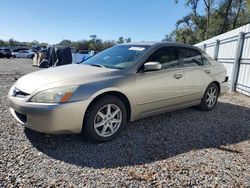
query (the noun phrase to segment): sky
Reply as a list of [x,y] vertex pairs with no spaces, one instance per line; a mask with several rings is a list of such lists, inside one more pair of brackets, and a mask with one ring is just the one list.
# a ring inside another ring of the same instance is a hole
[[173,0],[66,0],[0,0],[0,39],[7,40],[11,38],[20,41],[30,41],[37,40],[41,42],[46,42],[51,44],[58,43],[64,39],[75,40],[73,41],[88,39],[90,35],[95,34],[99,38],[106,40],[116,40],[121,36],[131,38],[133,42],[146,41],[159,41],[163,39],[166,34],[171,32],[175,27],[176,21],[181,18],[191,10],[184,5],[184,0],[180,0],[180,3],[175,4]]

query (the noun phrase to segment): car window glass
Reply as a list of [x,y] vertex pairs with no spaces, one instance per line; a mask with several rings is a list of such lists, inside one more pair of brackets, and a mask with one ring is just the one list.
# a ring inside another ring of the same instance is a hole
[[191,49],[180,49],[180,53],[182,54],[183,60],[183,66],[186,67],[199,66],[204,65],[201,54],[199,51]]
[[157,62],[161,63],[162,67],[162,69],[177,68],[179,67],[179,61],[175,48],[165,47],[159,49],[152,54],[146,62]]
[[209,58],[207,58],[203,55],[202,54],[202,58],[204,65],[210,65],[210,63],[208,59]]
[[115,46],[110,48],[99,53],[85,61],[84,64],[91,64],[89,65],[97,64],[102,65],[109,68],[122,69],[123,69],[129,66],[134,63],[134,61],[142,55],[146,50],[149,46],[139,45],[117,45]]

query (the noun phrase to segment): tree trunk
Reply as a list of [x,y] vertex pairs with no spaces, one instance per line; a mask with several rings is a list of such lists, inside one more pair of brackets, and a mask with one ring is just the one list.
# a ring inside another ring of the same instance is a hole
[[229,12],[231,7],[232,3],[233,0],[228,0],[226,10],[224,16],[224,20],[221,30],[220,34],[225,32],[227,30],[226,26],[228,19]]
[[237,28],[236,27],[237,22],[239,15],[240,12],[242,7],[242,1],[244,0],[240,0],[239,3],[239,5],[236,16],[235,17],[233,24],[233,29]]
[[210,22],[211,7],[211,1],[213,0],[204,0],[205,7],[206,7],[207,14],[207,18],[206,33],[206,39],[208,39],[209,30]]

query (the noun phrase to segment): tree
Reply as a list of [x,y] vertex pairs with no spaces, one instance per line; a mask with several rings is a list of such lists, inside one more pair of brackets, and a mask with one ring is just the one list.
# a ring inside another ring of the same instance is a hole
[[223,24],[221,28],[221,33],[224,33],[228,28],[227,23],[228,25],[228,21],[229,17],[228,19],[230,9],[232,4],[233,0],[226,0],[226,2],[224,4],[225,8],[226,7],[224,15],[224,19]]
[[88,46],[89,42],[86,40],[79,40],[81,41],[72,42],[72,47],[76,49],[77,51],[88,50]]
[[214,2],[213,0],[203,0],[204,3],[206,8],[207,21],[205,22],[207,22],[206,29],[206,39],[208,39],[208,35],[209,31],[210,27],[209,29],[210,25],[210,21],[211,13],[212,6]]
[[186,2],[186,6],[192,7],[191,8],[192,10],[194,15],[197,16],[197,9],[199,1],[200,0],[187,0]]
[[129,38],[119,37],[117,43],[120,44],[127,43],[131,43],[131,41],[132,41],[130,37]]
[[91,40],[94,41],[97,39],[97,35],[90,35]]
[[131,38],[128,38],[126,39],[125,40],[126,43],[131,43]]
[[0,40],[0,47],[6,46],[5,42],[2,40]]
[[103,43],[103,47],[102,50],[104,50],[111,47],[115,45],[116,42],[112,40],[110,41],[109,39],[108,41],[104,41]]
[[101,51],[102,47],[102,40],[98,38],[97,39],[97,35],[92,35],[90,36],[91,40],[89,40],[89,44],[88,49],[91,50],[97,51]]
[[[211,11],[213,6],[215,2],[214,0],[203,0],[204,6],[205,6],[206,18],[206,40],[208,37],[210,23]],[[200,0],[186,0],[186,4],[187,6],[191,6],[193,12],[193,16],[196,17],[197,17],[197,8]],[[178,3],[178,0],[175,0],[176,3]],[[195,19],[194,20],[195,22]]]
[[39,45],[39,42],[37,40],[33,40],[31,43],[31,45],[37,45],[35,46]]
[[239,4],[237,12],[233,23],[233,28],[237,27],[236,26],[236,23],[238,19],[241,8],[242,8],[242,4],[243,0],[239,0]]
[[65,39],[67,40],[62,40],[59,44],[60,46],[65,47],[71,47],[72,43],[71,40],[69,40]]
[[165,38],[161,40],[164,41],[175,41],[176,40],[175,36],[176,38],[176,34],[174,30],[173,32],[172,32],[169,34],[165,35]]
[[119,37],[118,41],[116,42],[119,44],[121,44],[125,42],[123,37]]
[[16,46],[17,42],[18,41],[16,41],[12,38],[10,39],[9,40],[9,44],[11,47]]
[[249,10],[250,8],[250,0],[246,0],[246,3],[248,7]]
[[42,47],[47,47],[48,45],[48,43],[42,42],[38,44]]
[[73,41],[71,46],[77,50],[77,51],[88,50],[101,51],[108,48],[112,47],[117,42],[113,41],[109,41],[111,40],[104,41],[101,39],[96,36],[98,35],[91,35],[89,40],[87,40]]
[[196,10],[201,0],[186,0],[186,6],[188,6],[191,8],[191,12],[176,22],[176,28],[172,33],[172,37],[169,33],[163,40],[170,40],[174,39],[178,42],[188,43],[193,44],[231,30],[235,28],[249,23],[250,19],[250,0],[222,0],[218,1],[214,0],[202,0],[204,9],[206,13],[202,14]]

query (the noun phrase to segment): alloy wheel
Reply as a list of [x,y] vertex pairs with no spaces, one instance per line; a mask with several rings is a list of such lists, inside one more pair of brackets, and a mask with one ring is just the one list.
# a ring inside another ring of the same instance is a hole
[[97,134],[102,137],[108,137],[114,135],[118,130],[121,124],[122,120],[122,114],[121,109],[117,106],[113,104],[108,104],[104,106],[99,110],[94,119],[94,127]]
[[217,100],[217,91],[215,87],[211,87],[211,89],[210,87],[207,93],[206,99],[206,103],[209,108],[211,108],[216,104]]

